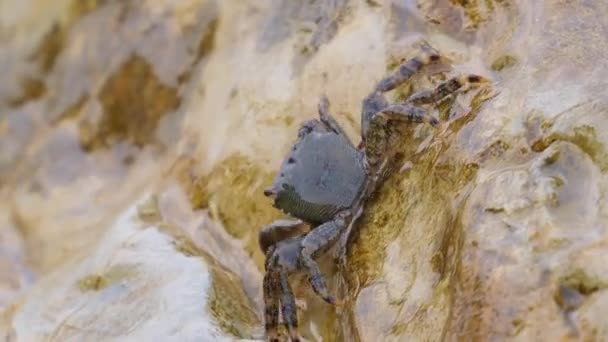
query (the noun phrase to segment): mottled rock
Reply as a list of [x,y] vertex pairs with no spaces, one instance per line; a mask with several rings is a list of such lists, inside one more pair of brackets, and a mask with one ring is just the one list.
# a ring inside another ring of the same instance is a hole
[[[114,339],[231,340],[263,337],[261,290],[263,257],[256,243],[258,228],[281,215],[261,193],[294,140],[300,123],[315,116],[319,95],[328,94],[336,118],[357,143],[360,103],[376,81],[400,61],[414,55],[422,39],[453,60],[452,74],[473,72],[492,79],[492,90],[440,103],[437,115],[446,121],[437,131],[425,126],[413,127],[403,139],[401,170],[390,178],[371,202],[354,237],[344,269],[336,269],[330,254],[321,260],[332,289],[347,300],[343,309],[331,308],[312,293],[305,279],[293,278],[300,305],[300,332],[308,339],[363,341],[608,340],[607,183],[608,68],[605,64],[608,5],[598,1],[445,1],[213,1],[209,0],[124,2],[63,0],[52,3],[34,0],[19,2],[0,1],[0,64],[5,77],[0,85],[0,271],[0,337],[16,341]],[[415,87],[431,87],[441,79],[420,77],[388,96],[400,100]]]

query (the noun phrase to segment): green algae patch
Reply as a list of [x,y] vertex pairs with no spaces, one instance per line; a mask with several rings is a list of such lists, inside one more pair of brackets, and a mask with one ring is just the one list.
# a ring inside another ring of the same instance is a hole
[[71,16],[75,19],[80,18],[86,15],[95,10],[107,2],[107,0],[74,0],[71,5],[70,12]]
[[253,308],[253,304],[244,291],[241,283],[237,276],[229,272],[217,265],[211,267],[212,278],[212,287],[209,295],[208,304],[208,308],[224,331],[236,337],[249,339],[254,338],[255,329],[260,326],[260,321]]
[[[407,336],[418,324],[426,325],[429,311],[441,311],[448,321],[451,314],[464,232],[460,220],[462,205],[466,199],[479,169],[479,156],[460,158],[452,152],[452,144],[458,132],[477,115],[487,100],[491,98],[491,89],[482,89],[473,97],[469,112],[449,121],[444,132],[423,126],[419,131],[418,137],[410,132],[414,127],[407,128],[404,133],[398,156],[395,160],[397,167],[407,161],[411,166],[407,171],[394,173],[382,186],[375,197],[368,204],[350,248],[344,273],[347,288],[344,292],[351,298],[357,298],[360,289],[375,283],[387,281],[392,282],[407,281],[413,284],[419,278],[428,281],[437,277],[433,297],[426,303],[428,307],[417,311],[414,317],[407,318],[407,324],[397,319],[391,329],[393,336]],[[485,153],[482,159],[498,158],[511,147],[499,139]],[[391,280],[390,274],[385,274],[385,266],[391,268],[406,268],[409,275],[405,280]],[[391,304],[401,305],[408,295],[408,289],[391,299]],[[418,151],[420,145],[430,134],[434,135],[425,150]],[[389,247],[398,254],[388,258],[387,251]],[[403,264],[403,258],[411,260],[414,264]]]
[[73,26],[80,18],[94,10],[107,1],[105,0],[74,0],[68,10],[68,14],[65,19],[55,23],[51,27],[42,38],[39,44],[30,57],[31,60],[37,63],[45,74],[52,70],[59,55],[64,47],[68,33]]
[[382,264],[386,253],[384,248],[399,235],[406,214],[405,210],[398,209],[405,194],[399,185],[401,182],[399,177],[391,177],[384,185],[377,197],[368,206],[363,218],[359,223],[360,227],[359,235],[351,247],[349,255],[347,268],[349,269],[347,276],[353,272],[357,275],[363,286],[374,280],[378,279],[382,273]]
[[[414,230],[426,226],[446,227],[453,220],[450,202],[453,196],[474,179],[478,168],[476,164],[464,163],[437,163],[437,159],[442,149],[448,147],[439,145],[414,159],[412,169],[405,174],[399,173],[392,176],[384,183],[376,197],[370,202],[360,223],[360,230],[349,255],[349,273],[354,271],[361,286],[379,279],[383,272],[382,267],[386,254],[385,250],[389,243],[402,237],[407,240],[407,230]],[[445,270],[447,251],[451,245],[440,246],[443,240],[454,242],[451,238],[444,239],[445,235],[452,233],[448,230],[437,230],[436,241],[438,249],[428,262],[435,271]]]
[[170,236],[175,250],[187,257],[192,257],[201,258],[207,266],[211,274],[212,282],[212,286],[208,295],[208,309],[213,315],[220,327],[227,333],[239,338],[245,338],[249,339],[254,338],[255,332],[260,325],[260,321],[254,309],[253,303],[244,290],[241,280],[234,274],[220,265],[214,258],[194,243],[191,238],[184,233],[180,228],[164,223],[160,223],[159,229]]
[[40,42],[29,58],[38,64],[44,74],[49,73],[53,68],[59,55],[64,47],[66,40],[69,31],[77,21],[85,15],[96,9],[107,0],[74,0],[68,11],[68,16],[63,20],[52,25],[45,35],[41,38]]
[[244,242],[247,251],[261,269],[263,265],[264,257],[258,246],[258,233],[261,227],[282,216],[279,210],[272,207],[272,203],[263,193],[263,189],[271,185],[274,174],[264,170],[257,164],[248,158],[238,153],[228,157],[215,166],[207,175],[195,177],[193,181],[186,184],[186,191],[189,195],[191,204],[194,209],[208,208],[213,218],[221,222],[228,233]]
[[171,243],[177,252],[182,254],[187,257],[203,257],[212,261],[212,258],[192,241],[192,239],[183,231],[178,227],[165,222],[159,222],[156,227],[162,232],[166,234],[172,238]]
[[93,291],[99,291],[104,289],[108,287],[113,284],[126,279],[131,276],[132,272],[132,268],[126,265],[114,265],[107,270],[101,273],[94,274],[90,274],[78,280],[76,284],[80,291],[84,292]]
[[18,107],[30,101],[38,99],[46,94],[47,90],[45,83],[41,80],[37,78],[26,77],[21,80],[22,93],[18,96],[9,100],[8,102],[9,106],[14,107]]
[[450,0],[450,2],[463,8],[465,16],[469,21],[469,29],[475,29],[479,28],[480,24],[486,20],[482,14],[477,0]]
[[96,275],[92,274],[85,277],[81,279],[77,282],[78,287],[82,292],[91,291],[98,291],[106,287],[107,287],[108,283],[107,279],[100,275]]
[[54,123],[58,123],[64,120],[69,120],[77,118],[86,103],[88,99],[88,96],[83,94],[80,98],[63,111],[54,121]]
[[142,221],[148,223],[152,223],[161,221],[162,217],[159,208],[158,200],[158,196],[152,194],[148,199],[137,205],[137,210],[138,218]]
[[584,295],[589,295],[599,290],[608,289],[608,282],[598,277],[592,275],[588,273],[581,269],[576,269],[571,272],[565,276],[560,279],[559,284],[568,288],[574,289]]
[[598,138],[594,127],[587,125],[582,125],[575,128],[569,133],[563,132],[553,132],[533,142],[531,148],[535,152],[542,152],[552,144],[557,141],[564,141],[572,143],[579,147],[582,150],[599,166],[602,172],[608,172],[608,154],[603,145]]
[[517,64],[518,60],[515,56],[506,54],[508,55],[503,55],[497,58],[493,61],[491,65],[491,69],[495,71],[501,71],[504,69],[509,68]]
[[44,73],[48,73],[53,67],[59,54],[61,51],[65,43],[66,27],[56,22],[49,30],[42,39],[36,50],[34,52],[31,57],[34,61],[38,63]]
[[81,123],[80,132],[81,143],[85,149],[90,150],[111,145],[114,142],[127,140],[137,146],[141,146],[156,142],[156,129],[160,120],[163,116],[176,109],[180,103],[176,89],[162,84],[155,74],[153,69],[147,60],[142,57],[135,55],[128,60],[112,75],[106,81],[99,95],[99,100],[103,109],[102,119],[96,125],[85,122]]
[[506,7],[510,6],[510,0],[448,0],[454,5],[462,8],[467,22],[466,29],[471,30],[477,30],[483,23],[489,21],[491,13],[495,11],[496,4]]
[[216,17],[215,19],[211,20],[208,27],[204,33],[203,33],[199,42],[197,52],[197,56],[196,60],[200,60],[200,59],[205,57],[210,54],[213,50],[215,46],[216,35],[218,27],[218,21]]

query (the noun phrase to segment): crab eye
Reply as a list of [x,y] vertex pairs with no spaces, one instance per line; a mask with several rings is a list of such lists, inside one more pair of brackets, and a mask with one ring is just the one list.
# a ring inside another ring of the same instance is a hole
[[294,158],[289,158],[287,162],[289,164],[294,164],[296,162]]
[[429,60],[432,62],[436,62],[440,60],[440,55],[436,54],[432,54],[429,56]]
[[277,191],[272,187],[268,188],[266,188],[263,192],[265,196],[273,198],[276,197],[277,193]]

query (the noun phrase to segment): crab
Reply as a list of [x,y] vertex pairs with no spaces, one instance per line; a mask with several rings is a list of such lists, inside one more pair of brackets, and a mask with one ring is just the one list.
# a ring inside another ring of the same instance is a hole
[[424,123],[437,127],[440,121],[430,114],[426,107],[471,86],[486,82],[483,77],[471,74],[452,78],[442,83],[433,90],[423,90],[415,93],[402,103],[390,103],[384,95],[410,79],[415,74],[423,72],[432,73],[439,66],[445,66],[447,59],[433,51],[422,51],[418,56],[404,62],[391,74],[380,81],[362,103],[361,128],[361,143],[357,146],[351,142],[344,130],[330,113],[328,98],[322,95],[318,108],[319,118],[307,121],[300,126],[296,142],[284,160],[271,186],[263,191],[265,195],[273,199],[275,207],[294,218],[278,220],[262,228],[259,237],[259,244],[266,257],[263,285],[265,330],[268,341],[279,341],[278,327],[280,312],[291,341],[299,341],[296,303],[289,281],[289,275],[304,271],[314,292],[329,304],[340,305],[341,301],[329,292],[325,279],[316,261],[319,256],[334,246],[339,239],[344,237],[361,214],[366,202],[391,172],[390,162],[394,155],[404,123]]

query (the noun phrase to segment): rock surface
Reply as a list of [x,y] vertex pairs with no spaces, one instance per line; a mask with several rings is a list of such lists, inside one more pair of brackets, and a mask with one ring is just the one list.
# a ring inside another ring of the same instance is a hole
[[[489,341],[608,341],[608,153],[608,66],[603,62],[608,56],[608,6],[601,1],[519,0],[461,1],[213,1],[209,0],[83,1],[0,1],[0,160],[0,338],[10,341],[151,340],[208,341],[263,338],[261,289],[263,257],[257,246],[257,229],[280,216],[260,191],[270,183],[301,122],[314,117],[319,96],[327,93],[334,113],[354,141],[358,141],[360,101],[377,81],[400,60],[413,56],[423,39],[453,60],[453,74],[474,72],[493,80],[491,93],[473,92],[441,106],[438,115],[445,121],[437,131],[421,125],[403,140],[404,168],[387,181],[366,211],[349,251],[346,268],[338,271],[328,256],[322,262],[333,289],[347,300],[340,311],[321,302],[301,279],[293,279],[297,295],[305,304],[300,311],[300,333],[309,340],[340,341]],[[415,87],[429,87],[440,80],[423,77],[414,80]],[[406,86],[391,95],[396,99],[411,90]]]

